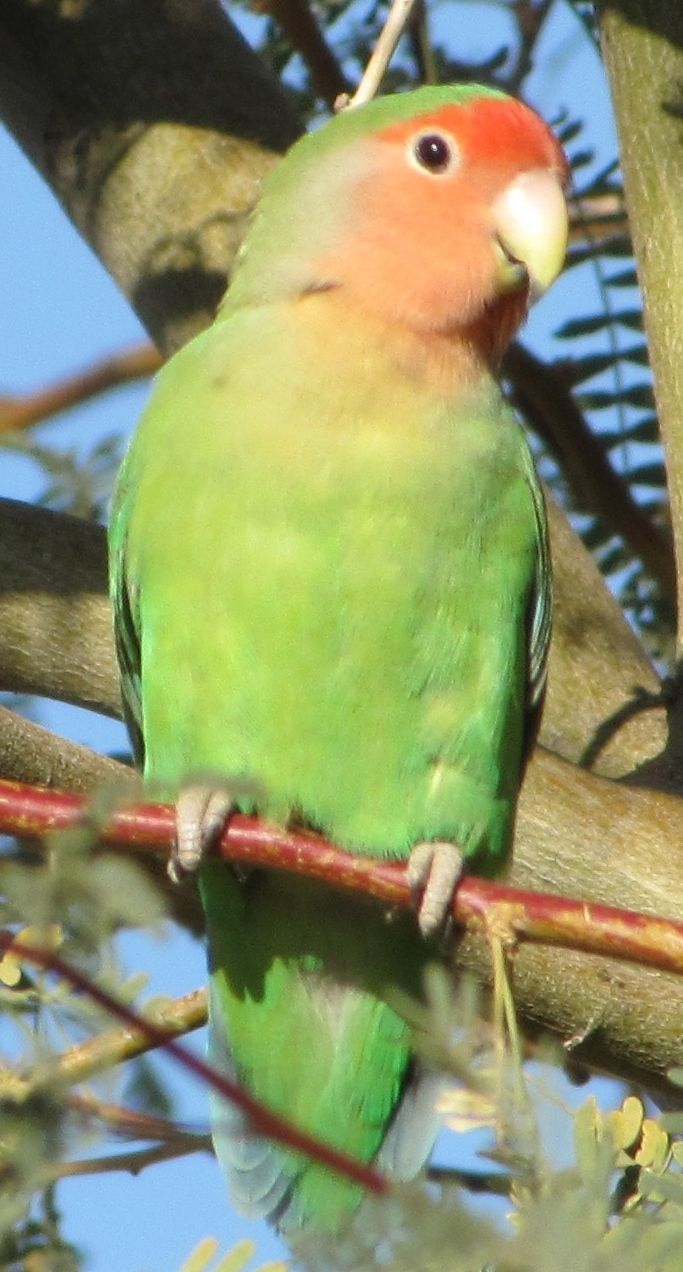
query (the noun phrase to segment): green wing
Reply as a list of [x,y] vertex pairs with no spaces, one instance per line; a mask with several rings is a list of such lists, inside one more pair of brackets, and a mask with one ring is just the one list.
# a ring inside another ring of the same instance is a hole
[[129,586],[126,574],[126,531],[128,516],[126,465],[125,459],[117,484],[117,499],[113,508],[109,531],[109,558],[110,592],[113,609],[115,645],[120,673],[124,717],[129,732],[135,763],[141,770],[144,766],[144,746],[142,712],[142,698],[137,588]]

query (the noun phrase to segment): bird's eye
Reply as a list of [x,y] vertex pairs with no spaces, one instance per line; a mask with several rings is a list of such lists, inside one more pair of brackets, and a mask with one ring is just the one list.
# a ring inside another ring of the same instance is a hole
[[456,153],[454,143],[442,134],[437,132],[426,132],[417,137],[413,143],[412,149],[414,157],[418,165],[434,175],[441,175],[451,168],[456,157]]

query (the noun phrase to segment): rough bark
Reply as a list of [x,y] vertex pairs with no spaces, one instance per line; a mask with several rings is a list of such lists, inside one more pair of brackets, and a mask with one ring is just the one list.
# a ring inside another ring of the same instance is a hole
[[[665,447],[675,547],[678,561],[678,609],[683,610],[683,572],[680,567],[683,529],[683,264],[683,222],[680,211],[683,182],[683,7],[678,0],[600,0],[598,6],[603,50],[612,87],[627,202],[640,283],[643,291],[645,321],[656,390],[659,420]],[[679,654],[683,644],[679,627]]]
[[4,0],[0,10],[0,116],[53,189],[64,208],[129,299],[149,333],[165,352],[177,347],[208,322],[225,287],[226,268],[239,243],[262,175],[301,130],[287,97],[214,0],[60,0]]

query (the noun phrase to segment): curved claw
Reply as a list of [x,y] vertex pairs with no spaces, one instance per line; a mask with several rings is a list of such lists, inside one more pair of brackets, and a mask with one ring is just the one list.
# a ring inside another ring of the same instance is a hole
[[418,907],[418,923],[423,936],[430,937],[444,927],[449,916],[455,889],[463,873],[464,855],[456,844],[446,841],[432,841],[417,844],[410,854],[407,870],[409,884],[416,897],[421,894]]
[[169,876],[174,883],[178,883],[186,876],[197,871],[208,852],[213,846],[223,830],[234,805],[233,796],[225,789],[199,784],[188,787],[181,792],[176,803],[176,839],[167,868]]

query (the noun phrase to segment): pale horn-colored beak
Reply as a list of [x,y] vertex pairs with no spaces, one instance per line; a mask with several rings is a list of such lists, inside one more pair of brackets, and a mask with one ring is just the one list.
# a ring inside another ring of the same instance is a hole
[[566,252],[568,232],[568,213],[560,174],[544,169],[536,169],[521,173],[506,187],[493,206],[493,224],[498,260],[501,291],[518,289],[526,276],[529,282],[529,299],[532,304],[546,291],[561,271]]

